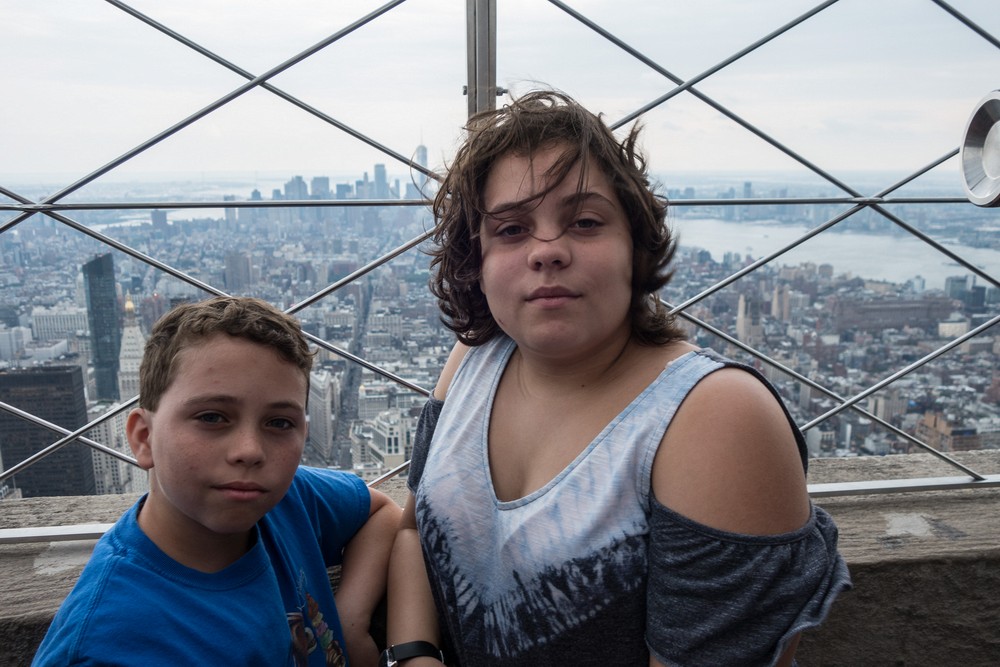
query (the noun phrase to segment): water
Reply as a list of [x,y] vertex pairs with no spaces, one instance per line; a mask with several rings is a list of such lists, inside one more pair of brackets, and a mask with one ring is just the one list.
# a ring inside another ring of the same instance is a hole
[[[771,264],[796,266],[804,262],[832,264],[836,275],[847,274],[868,279],[888,281],[901,284],[918,276],[924,278],[926,289],[943,289],[946,277],[970,275],[970,271],[925,243],[911,236],[901,237],[881,234],[841,233],[828,230],[774,260]],[[720,261],[725,253],[732,252],[757,259],[770,254],[799,238],[811,228],[806,226],[763,222],[732,222],[714,219],[676,218],[670,221],[682,248],[698,247],[709,251],[715,261]],[[1000,277],[1000,251],[938,241],[947,248],[995,278]],[[977,277],[976,284],[989,284],[984,279]]]
[[[946,277],[970,275],[970,271],[921,241],[908,235],[897,236],[828,230],[772,261],[772,265],[796,266],[804,262],[832,264],[835,273],[902,284],[918,276],[924,280],[926,289],[943,289]],[[683,248],[699,248],[708,250],[716,261],[721,261],[725,253],[731,252],[756,259],[772,253],[797,240],[811,228],[804,225],[777,223],[768,221],[734,222],[715,219],[689,218],[672,218],[670,223]],[[994,278],[1000,278],[1000,251],[941,242],[951,251],[965,258]],[[193,210],[171,210],[167,219],[220,218],[224,216],[223,209]],[[121,221],[114,224],[135,225],[149,223],[149,211],[136,211],[123,214]],[[104,232],[113,225],[97,224],[92,226]],[[986,280],[976,277],[976,284],[989,284]]]

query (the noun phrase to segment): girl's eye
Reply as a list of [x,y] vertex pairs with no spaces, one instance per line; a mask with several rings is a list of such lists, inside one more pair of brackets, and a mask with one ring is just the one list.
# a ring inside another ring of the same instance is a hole
[[503,238],[503,237],[510,238],[516,237],[523,234],[527,231],[522,225],[510,224],[499,228],[494,232],[495,236]]
[[595,229],[601,226],[602,223],[594,219],[588,218],[583,218],[574,222],[574,226],[580,229],[586,229],[588,230]]

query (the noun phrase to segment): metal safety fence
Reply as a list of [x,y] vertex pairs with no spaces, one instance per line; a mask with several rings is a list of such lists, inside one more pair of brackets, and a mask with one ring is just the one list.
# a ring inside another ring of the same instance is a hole
[[[533,4],[549,6],[563,19],[597,36],[617,54],[640,64],[646,76],[656,76],[664,93],[638,105],[611,124],[617,130],[661,112],[674,98],[689,97],[711,109],[714,116],[770,147],[836,194],[817,196],[671,198],[674,211],[816,206],[836,213],[821,220],[798,238],[739,268],[697,292],[672,301],[664,297],[672,311],[698,331],[706,333],[828,399],[830,408],[800,425],[805,432],[843,413],[854,412],[919,450],[933,454],[956,473],[934,478],[817,485],[809,487],[814,496],[1000,485],[1000,475],[982,474],[868,409],[865,400],[972,340],[981,337],[1000,321],[1000,314],[983,317],[978,325],[927,351],[860,390],[845,394],[792,367],[767,350],[750,344],[707,320],[698,308],[739,280],[773,264],[813,238],[831,233],[848,221],[866,215],[881,219],[993,288],[1000,288],[995,272],[964,256],[897,211],[903,206],[950,205],[979,210],[963,197],[948,195],[914,196],[905,194],[906,187],[943,165],[954,164],[960,151],[957,147],[935,156],[870,195],[796,149],[776,132],[748,119],[717,95],[706,92],[709,86],[754,53],[814,21],[825,12],[851,0],[830,0],[806,8],[766,33],[688,78],[681,77],[591,18],[586,11],[557,0]],[[303,94],[278,84],[281,75],[302,66],[329,47],[363,32],[405,4],[406,0],[385,3],[259,74],[247,69],[155,18],[156,10],[144,12],[120,0],[105,0],[107,5],[245,81],[99,167],[40,198],[31,198],[0,182],[0,210],[11,213],[0,225],[0,240],[31,219],[46,218],[62,229],[81,235],[208,295],[227,293],[222,287],[200,278],[198,270],[179,268],[78,219],[86,211],[214,210],[391,207],[426,208],[426,199],[299,199],[272,201],[234,199],[90,201],[72,197],[118,168],[135,161],[162,142],[180,134],[249,93],[264,92],[310,116],[324,128],[359,142],[417,176],[436,180],[434,169],[392,147],[399,142],[385,141],[338,118]],[[498,85],[498,61],[503,62],[503,43],[498,47],[498,8],[495,0],[468,0],[465,11],[467,82],[464,88],[469,113],[493,107],[507,90]],[[135,406],[138,397],[132,397],[79,428],[69,430],[2,401],[0,409],[52,432],[53,442],[22,462],[6,462],[0,484],[66,446],[87,446],[118,459],[135,463],[129,455],[87,437],[88,432]],[[286,307],[289,313],[301,313],[421,246],[433,232],[427,229],[381,252],[370,261]],[[428,395],[427,388],[312,332],[308,336],[316,346],[419,395]],[[1000,51],[997,37],[953,5],[938,0],[915,0],[902,9],[933,6],[941,10],[941,22],[964,28],[968,38]],[[371,482],[376,485],[406,469],[406,463]],[[558,44],[536,44],[540,50],[558,48]]]

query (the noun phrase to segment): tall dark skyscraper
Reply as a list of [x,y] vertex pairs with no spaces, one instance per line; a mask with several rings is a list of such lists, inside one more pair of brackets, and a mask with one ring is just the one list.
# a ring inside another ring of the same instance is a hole
[[119,399],[117,379],[122,328],[116,289],[113,258],[109,252],[98,256],[83,266],[91,345],[92,349],[91,355],[95,376],[97,399],[115,400]]
[[[82,369],[78,366],[50,366],[0,372],[0,400],[68,430],[75,430],[87,422],[87,413]],[[78,441],[67,445],[14,476],[14,482],[24,497],[74,495],[91,495],[96,493],[91,449]],[[60,438],[60,434],[0,410],[0,455],[7,466],[14,466]]]

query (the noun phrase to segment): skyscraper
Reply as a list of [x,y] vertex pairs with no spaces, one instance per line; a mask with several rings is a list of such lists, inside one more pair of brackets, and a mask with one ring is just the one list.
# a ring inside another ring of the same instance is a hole
[[387,178],[387,173],[385,164],[379,163],[374,165],[374,185],[375,189],[374,196],[377,199],[385,199],[389,198],[389,186]]
[[83,270],[96,390],[96,400],[118,400],[118,369],[121,338],[121,328],[113,259],[109,252],[98,256],[83,266]]
[[252,281],[252,270],[250,257],[247,253],[238,251],[232,251],[225,255],[224,282],[227,290],[231,293],[241,293],[249,287]]
[[[74,430],[87,423],[87,412],[82,369],[78,366],[48,366],[35,368],[0,372],[0,400],[65,429]],[[14,476],[14,482],[24,497],[72,495],[91,495],[95,493],[95,482],[90,448],[78,442],[70,443]],[[59,439],[60,434],[4,411],[0,411],[0,449],[3,461],[10,466],[17,464]]]
[[144,350],[145,340],[138,324],[135,312],[135,307],[130,297],[127,297],[125,307],[125,321],[119,358],[118,387],[120,397],[125,400],[130,399],[139,393],[139,370]]
[[[421,144],[416,147],[415,162],[426,169],[428,162],[428,152],[426,146]],[[427,178],[425,174],[419,171],[415,177],[418,185],[422,190]]]

